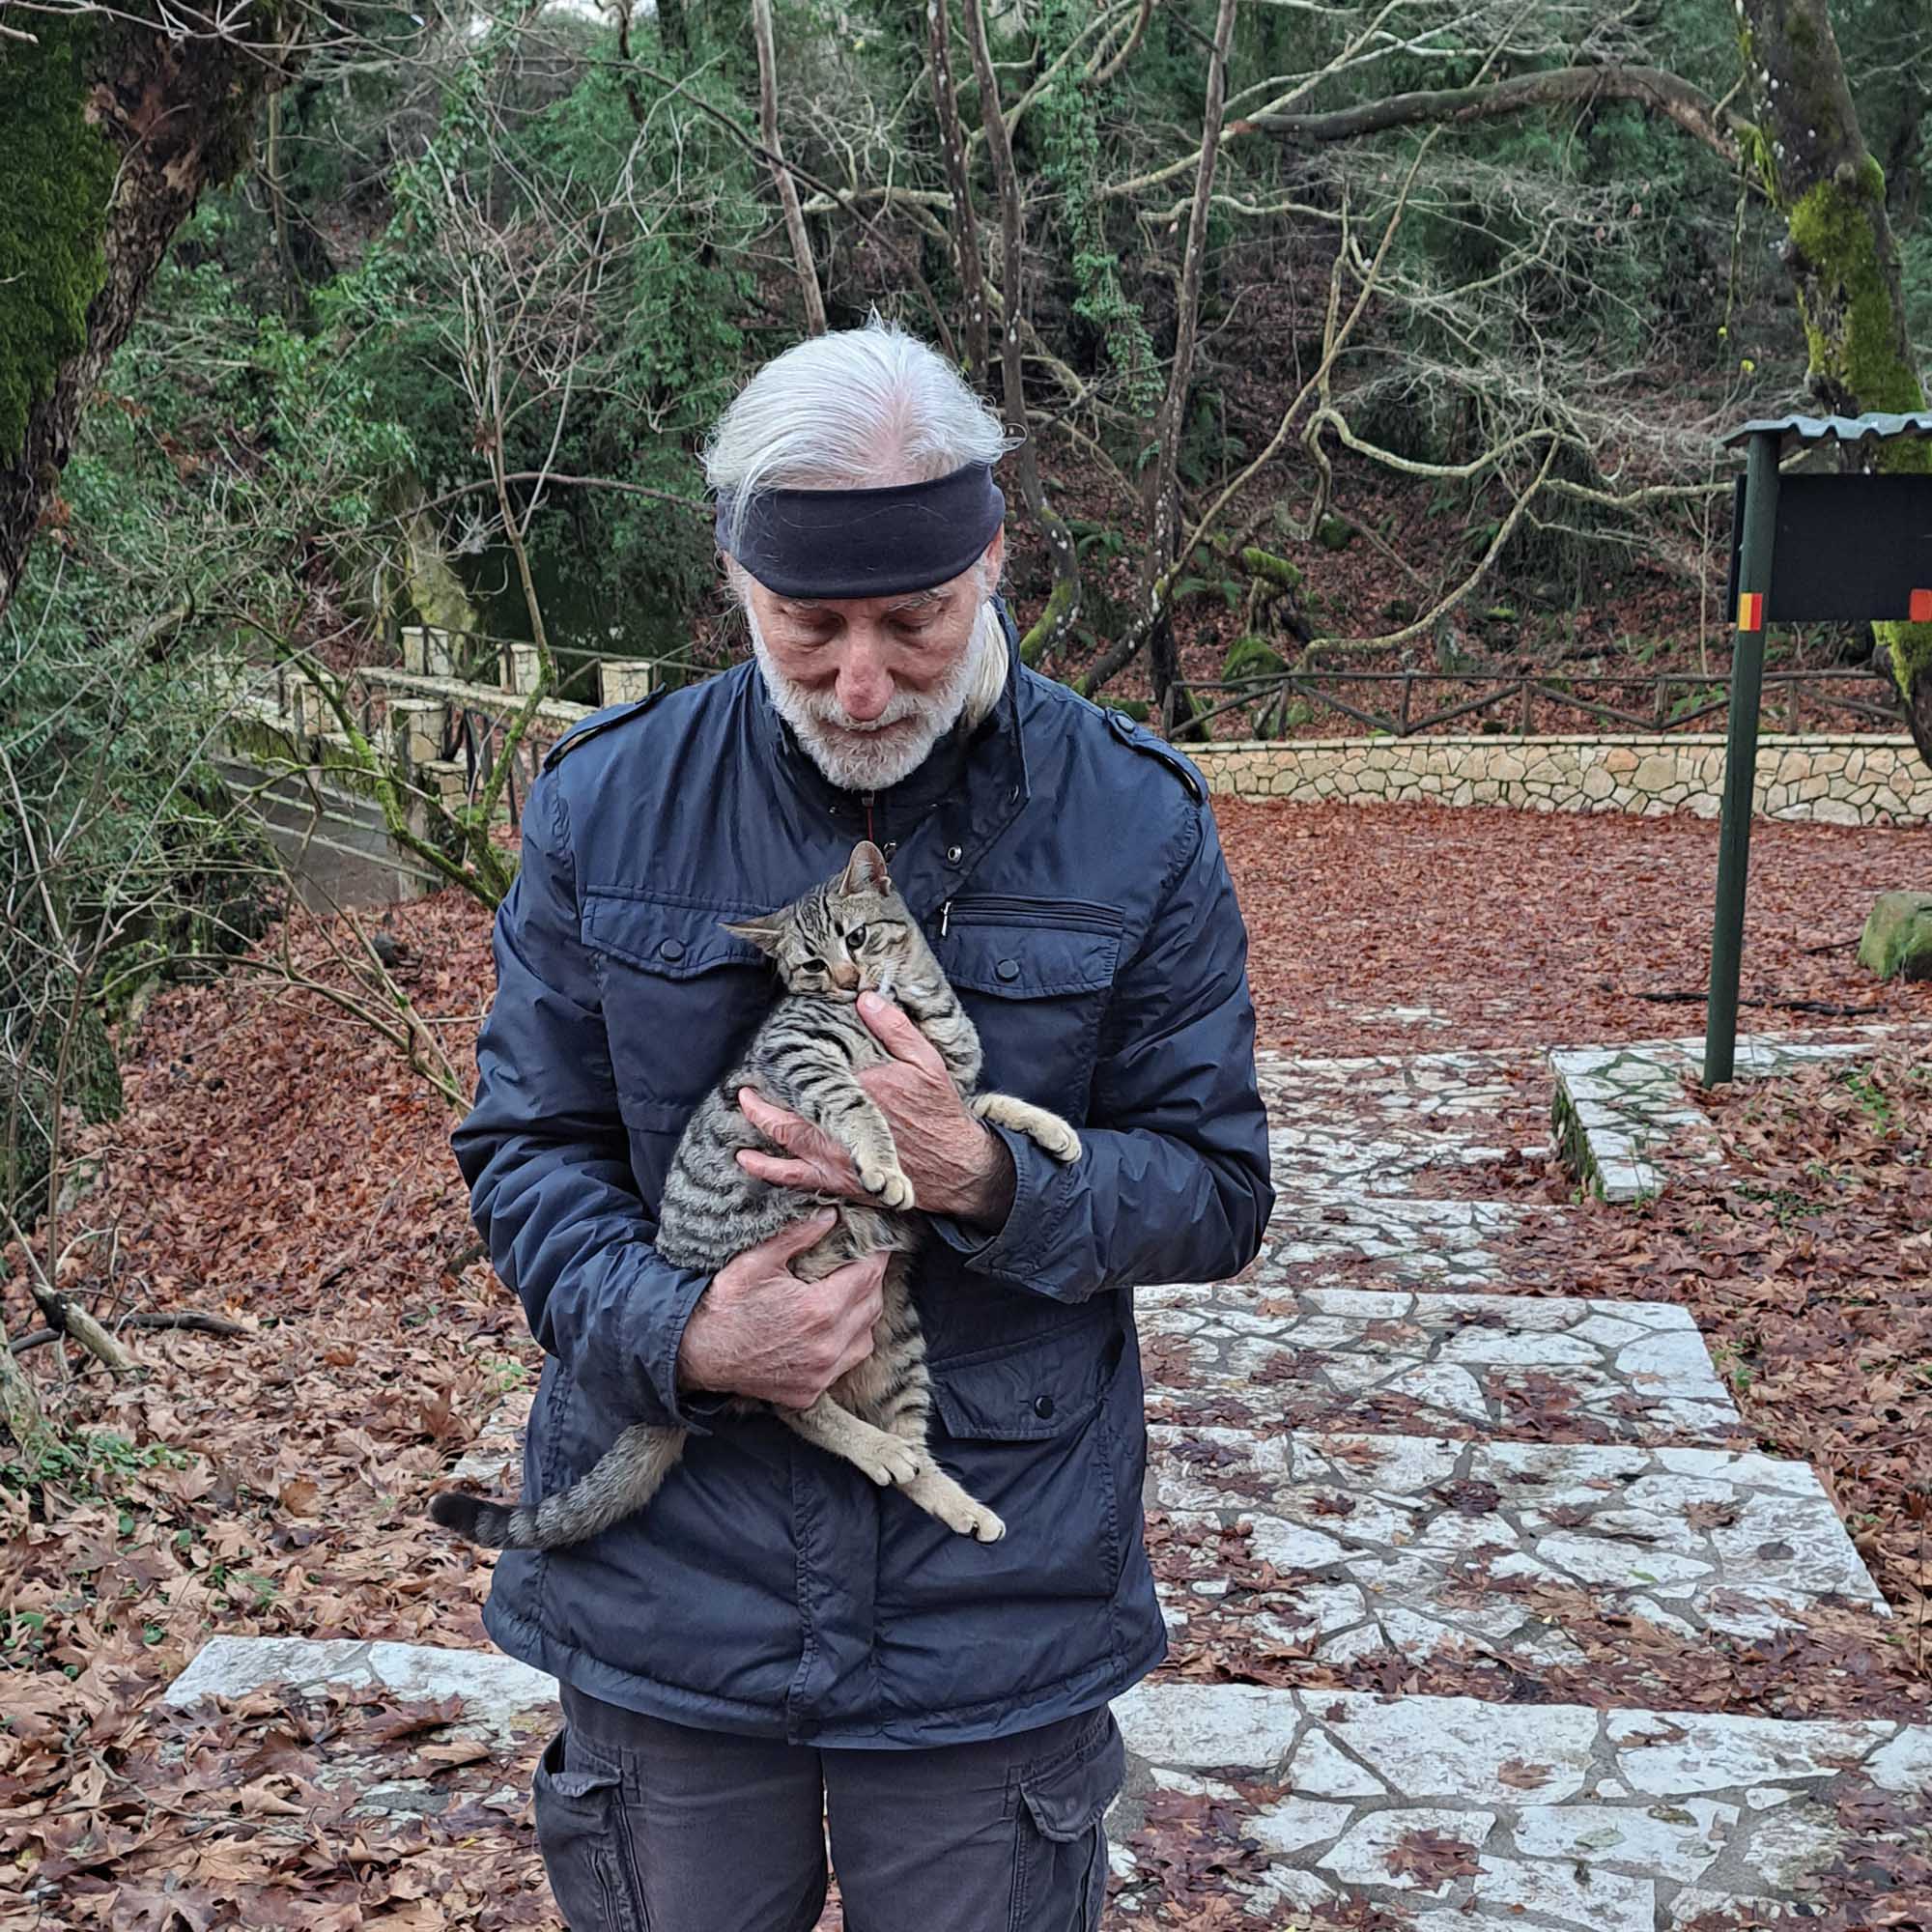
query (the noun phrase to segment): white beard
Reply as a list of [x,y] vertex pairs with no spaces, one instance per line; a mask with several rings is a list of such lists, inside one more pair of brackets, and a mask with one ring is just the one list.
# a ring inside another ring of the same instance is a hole
[[[864,792],[885,790],[914,773],[960,718],[980,680],[984,652],[995,643],[1004,654],[1005,638],[989,601],[981,604],[971,637],[956,665],[935,688],[923,694],[897,691],[878,718],[862,723],[851,719],[833,692],[809,692],[785,676],[773,660],[749,603],[743,606],[758,668],[773,704],[823,775],[839,789]],[[886,737],[874,736],[891,724],[903,725]]]

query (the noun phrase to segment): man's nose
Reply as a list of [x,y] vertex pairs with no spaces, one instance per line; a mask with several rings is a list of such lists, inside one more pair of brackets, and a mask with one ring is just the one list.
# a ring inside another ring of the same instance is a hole
[[877,645],[866,638],[856,638],[850,642],[839,670],[837,689],[838,699],[848,716],[861,723],[868,723],[883,714],[894,695],[893,680]]

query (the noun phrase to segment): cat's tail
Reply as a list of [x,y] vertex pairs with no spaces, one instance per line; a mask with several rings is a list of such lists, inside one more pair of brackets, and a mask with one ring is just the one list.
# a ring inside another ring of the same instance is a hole
[[476,1544],[495,1548],[539,1547],[536,1542],[538,1530],[535,1511],[506,1505],[457,1491],[436,1494],[430,1501],[430,1515],[440,1524]]
[[624,1431],[605,1455],[578,1483],[532,1505],[509,1505],[460,1492],[445,1492],[431,1498],[430,1513],[435,1521],[486,1548],[555,1549],[585,1541],[642,1507],[651,1499],[679,1459],[687,1436],[684,1431],[636,1425]]

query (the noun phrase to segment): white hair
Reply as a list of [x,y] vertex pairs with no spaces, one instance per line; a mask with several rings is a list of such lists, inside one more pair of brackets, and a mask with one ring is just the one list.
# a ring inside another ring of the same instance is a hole
[[[761,367],[735,398],[711,433],[702,457],[708,485],[734,497],[727,534],[735,543],[747,504],[759,493],[781,488],[830,489],[878,487],[933,480],[973,462],[994,463],[1025,438],[1009,430],[947,359],[934,349],[873,309],[865,327],[807,338]],[[974,566],[980,608],[968,652],[972,668],[962,714],[974,725],[994,709],[1006,685],[1009,668],[1005,637],[991,600],[998,581],[983,557]],[[746,573],[727,554],[726,578],[741,608],[751,616]]]
[[973,462],[994,463],[1024,439],[1010,432],[941,354],[874,310],[864,327],[807,338],[761,367],[724,412],[703,451],[706,480],[715,492],[731,492],[733,513],[727,534],[735,543],[747,502],[761,493],[778,488],[828,489],[880,487],[933,480]]

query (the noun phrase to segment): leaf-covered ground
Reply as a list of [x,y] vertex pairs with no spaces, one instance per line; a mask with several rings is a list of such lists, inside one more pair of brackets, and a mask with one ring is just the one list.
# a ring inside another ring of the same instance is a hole
[[[1224,798],[1216,812],[1253,939],[1252,975],[1263,1043],[1293,1055],[1324,1055],[1566,1044],[1701,1032],[1717,855],[1717,823],[1688,818],[1618,818],[1415,806],[1291,808]],[[1923,831],[1764,822],[1753,827],[1741,1021],[1746,1031],[1932,1020],[1932,982],[1880,984],[1855,963],[1856,941],[1876,894],[1932,881],[1932,837]]]
[[1858,1065],[1819,1064],[1783,1079],[1699,1095],[1719,1133],[1723,1159],[1714,1169],[1689,1154],[1665,1155],[1670,1179],[1659,1199],[1634,1208],[1573,1203],[1574,1183],[1553,1162],[1506,1163],[1489,1172],[1493,1188],[1564,1205],[1498,1245],[1503,1264],[1523,1283],[1573,1295],[1679,1300],[1690,1306],[1759,1447],[1779,1458],[1807,1462],[1817,1470],[1867,1566],[1897,1616],[1896,1645],[1921,1678],[1932,1661],[1932,1070],[1921,1046],[1895,1046]]
[[[251,1707],[202,1732],[156,1712],[152,1695],[213,1631],[479,1644],[485,1567],[426,1528],[420,1502],[534,1357],[518,1308],[478,1257],[446,1139],[454,1117],[392,1047],[311,991],[242,972],[161,996],[127,1043],[126,1117],[81,1138],[100,1174],[57,1229],[61,1286],[114,1311],[218,1313],[247,1324],[242,1336],[128,1329],[147,1375],[115,1388],[75,1351],[39,1345],[21,1356],[68,1433],[68,1448],[32,1465],[0,1448],[0,1927],[497,1927],[551,1922],[519,1801],[458,1752],[437,1772],[460,1793],[447,1821],[355,1820],[323,1798],[330,1764],[431,1715],[349,1703],[293,1713]],[[1634,996],[1700,986],[1715,830],[1692,822],[1223,803],[1219,814],[1255,939],[1252,973],[1264,1043],[1301,1055],[1577,1040],[1693,1031],[1698,1014]],[[1820,1466],[1895,1606],[1921,1606],[1928,1580],[1920,1506],[1928,1397],[1924,1094],[1903,1068],[1870,1076],[1903,1123],[1882,1131],[1874,1107],[1817,1086],[1787,1119],[1771,1101],[1730,1103],[1720,1120],[1747,1177],[1688,1187],[1645,1214],[1601,1208],[1556,1217],[1522,1239],[1522,1273],[1584,1294],[1685,1295],[1734,1366],[1747,1413],[1768,1446]],[[1764,825],[1756,834],[1747,993],[1928,1017],[1932,988],[1880,989],[1854,967],[1848,948],[1873,892],[1914,882],[1922,835]],[[473,1028],[491,994],[487,918],[448,894],[397,911],[398,977],[467,1076]],[[294,934],[296,963],[323,984],[357,983],[335,929]],[[1497,1191],[1568,1198],[1562,1182],[1520,1167],[1492,1176]],[[15,1272],[0,1289],[10,1334],[37,1327]],[[1819,1016],[1747,1008],[1749,1024],[1787,1025]]]

